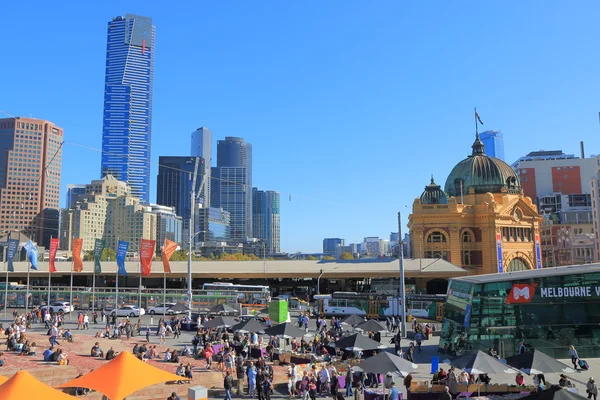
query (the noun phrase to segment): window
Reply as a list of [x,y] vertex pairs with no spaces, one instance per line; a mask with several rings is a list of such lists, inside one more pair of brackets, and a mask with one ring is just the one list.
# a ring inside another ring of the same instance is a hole
[[471,233],[468,231],[463,231],[462,237],[462,241],[466,243],[469,243],[473,241],[473,239]]
[[518,257],[514,259],[509,263],[507,272],[521,271],[530,269],[528,263],[523,259]]
[[467,266],[470,265],[471,265],[471,252],[469,251],[464,251],[463,254],[463,265]]
[[427,241],[429,243],[446,243],[446,238],[444,234],[439,231],[434,231],[428,236]]

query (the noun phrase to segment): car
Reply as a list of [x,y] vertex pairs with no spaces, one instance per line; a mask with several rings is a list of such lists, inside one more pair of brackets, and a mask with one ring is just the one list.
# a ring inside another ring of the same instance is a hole
[[149,308],[147,313],[151,315],[155,315],[156,314],[161,315],[166,314],[170,315],[182,313],[180,312],[176,312],[169,310],[171,307],[175,305],[175,303],[162,303],[164,304],[159,304],[153,307]]
[[[53,313],[69,313],[73,311],[74,309],[70,303],[68,302],[54,302],[50,304],[50,312]],[[43,310],[47,308],[47,306],[42,306],[41,309]]]
[[[118,317],[126,316],[124,317],[137,317],[141,316],[145,314],[145,310],[142,308],[137,307],[139,306],[128,305],[127,305],[119,307],[116,311],[116,315]],[[108,314],[112,316],[115,315],[115,311],[114,309]]]

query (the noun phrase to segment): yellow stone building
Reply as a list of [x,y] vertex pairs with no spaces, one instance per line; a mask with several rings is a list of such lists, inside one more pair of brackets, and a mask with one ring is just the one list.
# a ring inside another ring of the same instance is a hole
[[454,167],[447,179],[443,191],[433,178],[420,197],[415,200],[408,224],[413,258],[441,258],[466,269],[472,274],[479,274],[541,268],[541,250],[539,225],[542,219],[531,199],[523,195],[519,179],[514,170],[504,161],[486,155],[478,133],[472,148],[472,155],[461,161]]

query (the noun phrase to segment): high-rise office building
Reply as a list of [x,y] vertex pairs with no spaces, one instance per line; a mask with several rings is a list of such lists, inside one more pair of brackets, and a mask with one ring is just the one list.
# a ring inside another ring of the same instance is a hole
[[230,214],[222,209],[220,208],[206,207],[198,209],[198,224],[201,232],[199,235],[200,241],[204,243],[204,246],[227,242],[231,240],[230,221]]
[[56,228],[59,219],[49,210],[59,210],[60,187],[62,156],[63,129],[48,121],[29,118],[17,117],[13,118],[0,119],[0,231],[21,231],[44,246],[49,246],[49,235],[59,235],[57,231],[48,231]]
[[67,184],[66,203],[66,208],[73,208],[74,204],[77,202],[80,195],[84,195],[86,192],[86,185],[82,184]]
[[280,253],[280,196],[278,192],[272,191],[263,191],[253,187],[252,194],[253,213],[252,211],[254,237],[261,240],[265,243],[265,247],[268,254]]
[[484,143],[485,152],[487,155],[504,161],[504,142],[503,133],[500,131],[494,131],[491,130],[480,133],[480,140]]
[[323,254],[327,256],[335,256],[336,252],[336,247],[340,246],[344,246],[344,239],[340,238],[324,238],[323,241]]
[[[252,217],[252,145],[237,137],[227,137],[217,142],[217,167],[212,170],[213,192],[211,204],[215,207],[220,207],[231,214],[231,240],[244,241],[253,236]],[[217,189],[219,193],[214,193]]]
[[[189,220],[192,207],[191,192],[194,172],[197,164],[197,174],[195,192],[196,194],[200,192],[205,170],[205,161],[202,157],[179,156],[160,156],[157,180],[157,190],[156,198],[157,204],[165,206],[174,207],[177,215],[182,217],[182,240],[184,244],[188,244],[189,232]],[[199,230],[192,228],[192,235]],[[196,203],[196,211],[199,207],[199,203]]]
[[176,243],[181,244],[182,242],[182,220],[181,216],[176,215],[174,207],[164,206],[153,204],[150,206],[154,215],[155,213],[157,218],[156,225],[156,254],[160,254],[165,243],[165,238]]
[[212,132],[205,127],[201,127],[192,133],[191,138],[191,156],[197,157],[201,157],[205,160],[204,169],[204,175],[205,183],[200,196],[204,207],[210,207],[211,195],[211,177],[212,155]]
[[151,18],[126,13],[125,17],[115,17],[108,25],[104,102],[101,170],[102,176],[109,174],[130,185],[133,196],[141,199],[142,203],[149,203],[151,146],[153,75],[154,71],[154,41],[155,33]]

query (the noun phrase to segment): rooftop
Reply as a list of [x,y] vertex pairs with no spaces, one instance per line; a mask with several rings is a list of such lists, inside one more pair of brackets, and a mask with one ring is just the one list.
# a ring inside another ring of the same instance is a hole
[[571,275],[578,274],[596,273],[600,272],[600,263],[596,263],[592,264],[555,267],[522,271],[479,275],[458,278],[455,280],[477,284],[486,283],[501,282],[511,280],[517,281],[543,277]]

